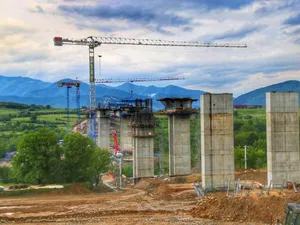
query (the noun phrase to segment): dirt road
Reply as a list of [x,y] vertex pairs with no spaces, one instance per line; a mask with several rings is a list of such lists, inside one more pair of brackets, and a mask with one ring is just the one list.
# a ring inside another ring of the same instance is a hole
[[66,195],[67,196],[53,195],[47,195],[35,197],[2,198],[0,204],[0,223],[3,224],[85,224],[106,224],[110,225],[117,224],[133,224],[137,225],[142,224],[157,224],[161,225],[174,224],[196,224],[219,225],[248,224],[246,223],[228,223],[192,217],[190,211],[196,204],[196,200],[165,200],[153,198],[141,190],[135,189],[131,189],[124,192],[119,192],[100,194]]

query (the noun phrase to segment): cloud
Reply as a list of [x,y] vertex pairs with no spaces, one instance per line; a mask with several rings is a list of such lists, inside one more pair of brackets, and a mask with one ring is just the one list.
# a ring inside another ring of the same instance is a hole
[[32,27],[23,22],[18,20],[14,20],[8,19],[9,20],[4,20],[0,21],[0,31],[1,35],[0,39],[2,39],[6,36],[18,34],[27,34],[32,32],[36,30],[32,28]]
[[185,27],[181,30],[185,32],[189,32],[193,31],[193,27]]
[[36,5],[28,10],[31,12],[36,13],[44,13],[44,12],[43,8],[39,5]]
[[283,23],[285,25],[292,25],[290,26],[300,25],[300,13],[299,13],[297,14],[296,14],[286,19]]
[[262,16],[267,16],[273,13],[275,13],[279,11],[286,10],[288,11],[289,10],[297,8],[299,4],[299,0],[290,0],[286,1],[259,1],[255,2],[258,3],[260,7],[255,10],[255,15]]
[[[204,8],[208,10],[219,9],[229,9],[236,10],[248,5],[254,2],[256,0],[200,0],[202,1],[196,0],[186,0],[187,6],[189,3],[192,7],[196,5],[197,5]],[[176,0],[178,1],[180,0]]]
[[213,40],[234,39],[240,39],[245,37],[248,35],[261,30],[267,27],[266,25],[254,25],[246,24],[244,25],[236,28],[225,32],[219,35],[214,36],[212,39]]
[[176,15],[172,13],[168,13],[156,10],[150,8],[146,8],[133,5],[120,5],[115,7],[108,5],[85,6],[69,5],[60,5],[58,8],[66,14],[80,15],[86,17],[91,17],[100,19],[113,20],[125,20],[132,23],[140,24],[156,31],[165,33],[168,32],[164,27],[175,27],[179,26],[188,25],[192,23],[192,19]]

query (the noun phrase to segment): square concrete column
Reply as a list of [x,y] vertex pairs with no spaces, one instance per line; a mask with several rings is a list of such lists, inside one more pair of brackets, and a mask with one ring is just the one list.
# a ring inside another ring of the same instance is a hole
[[129,127],[130,121],[131,123],[131,118],[128,116],[124,117],[121,117],[120,122],[120,147],[122,151],[132,151],[132,142],[131,127]]
[[283,182],[292,181],[300,184],[300,163],[299,140],[299,126],[298,103],[298,93],[294,92],[268,92],[266,95],[267,127],[267,155],[268,177],[268,183],[272,180],[273,186],[277,187],[281,186]]
[[207,190],[216,189],[221,189],[226,187],[229,180],[230,180],[232,185],[234,181],[234,148],[233,115],[233,98],[232,94],[208,94],[210,93],[201,95],[201,150],[202,182],[203,188]]
[[106,109],[99,109],[101,110],[97,110],[97,118],[98,128],[97,145],[98,147],[109,150],[110,148],[110,119],[109,115],[110,111]]
[[153,140],[154,131],[152,127],[133,127],[132,136],[133,134],[133,178],[136,180],[142,178],[150,177],[154,177],[154,138]]
[[187,175],[191,173],[191,156],[190,147],[191,149],[190,140],[190,115],[196,112],[196,110],[192,108],[192,103],[198,99],[186,98],[163,98],[157,100],[160,101],[164,104],[165,107],[164,114],[168,115],[168,121],[169,143],[169,175],[172,176],[183,175]]
[[187,175],[191,173],[191,166],[190,143],[190,115],[180,115],[172,114],[168,116],[169,138],[169,176],[183,175]]

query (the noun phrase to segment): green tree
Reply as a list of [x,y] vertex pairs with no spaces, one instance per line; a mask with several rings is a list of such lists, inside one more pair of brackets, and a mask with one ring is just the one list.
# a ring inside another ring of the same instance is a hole
[[13,168],[13,173],[17,180],[28,183],[36,183],[41,184],[50,183],[55,181],[55,175],[54,171],[59,162],[61,153],[58,144],[58,138],[54,132],[46,128],[39,129],[40,130],[24,135],[22,139],[20,140],[17,153],[12,162]]
[[110,154],[107,150],[99,149],[90,138],[77,133],[73,133],[65,136],[63,140],[62,148],[64,155],[63,165],[64,169],[64,176],[66,182],[82,182],[87,181],[92,179],[95,174],[106,171],[104,170],[110,162]]
[[127,178],[132,177],[133,177],[133,166],[129,164],[124,164],[122,169],[122,173],[126,175]]
[[36,122],[37,120],[37,115],[36,114],[32,114],[30,118],[31,123],[32,122]]
[[93,163],[94,161],[95,174],[97,174],[105,172],[108,170],[108,167],[111,162],[111,154],[108,150],[99,148],[96,148],[96,152],[95,157]]

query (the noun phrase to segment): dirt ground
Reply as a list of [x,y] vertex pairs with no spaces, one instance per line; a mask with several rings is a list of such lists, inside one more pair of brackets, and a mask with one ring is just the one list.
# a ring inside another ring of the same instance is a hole
[[[270,224],[271,217],[275,217],[282,216],[286,202],[291,201],[300,201],[300,196],[290,191],[286,191],[283,195],[278,194],[278,191],[274,190],[270,196],[258,197],[259,190],[243,197],[226,197],[226,192],[212,193],[202,199],[197,198],[193,188],[193,182],[200,180],[199,175],[191,175],[187,177],[188,183],[183,183],[177,184],[166,179],[143,179],[139,183],[132,187],[128,186],[123,192],[96,193],[87,192],[83,187],[75,186],[65,193],[58,190],[51,193],[37,196],[17,197],[8,197],[0,199],[0,224],[38,224],[42,225],[59,224],[105,224],[109,225],[118,224],[132,224],[137,225],[156,224],[160,225],[179,224],[232,225],[255,225]],[[241,179],[249,180],[251,175],[255,180],[256,172],[259,181],[261,175],[258,172],[252,171],[249,176],[245,175]]]
[[[103,194],[94,194],[72,195],[63,196],[55,195],[49,195],[34,197],[2,198],[0,205],[0,223],[3,224],[92,224],[149,224],[202,224],[217,225],[226,223],[199,218],[195,218],[190,214],[190,210],[196,205],[196,200],[162,200],[151,197],[142,190],[136,189],[132,189],[124,192],[118,192]],[[228,225],[235,223],[227,223]]]

